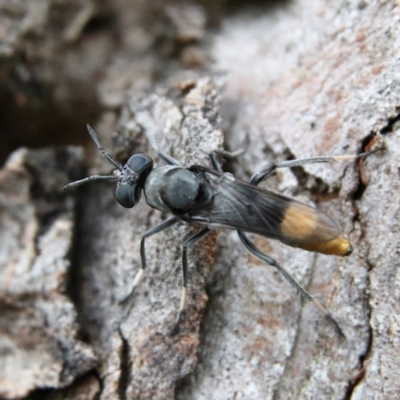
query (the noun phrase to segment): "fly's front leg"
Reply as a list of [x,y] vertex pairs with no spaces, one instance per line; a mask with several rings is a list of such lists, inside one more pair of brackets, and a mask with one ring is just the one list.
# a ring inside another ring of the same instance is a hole
[[180,220],[177,218],[172,218],[149,230],[142,236],[140,247],[141,263],[141,268],[134,279],[131,291],[128,296],[125,297],[119,304],[127,304],[131,299],[135,289],[139,284],[143,277],[145,270],[146,266],[145,245],[145,239],[170,227],[178,222]]
[[186,241],[182,247],[182,288],[180,305],[178,315],[175,322],[174,326],[169,334],[173,335],[177,334],[179,330],[179,324],[182,313],[185,307],[186,296],[187,292],[187,274],[188,270],[187,253],[188,248],[212,231],[208,228],[204,228]]

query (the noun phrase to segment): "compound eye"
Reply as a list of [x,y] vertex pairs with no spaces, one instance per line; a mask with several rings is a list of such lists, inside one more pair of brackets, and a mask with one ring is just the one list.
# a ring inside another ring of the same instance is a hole
[[140,174],[141,172],[153,167],[153,161],[151,157],[144,153],[138,153],[130,157],[127,163],[128,167],[133,171]]
[[120,205],[121,205],[126,208],[132,208],[135,204],[134,193],[134,189],[132,185],[128,184],[119,184],[121,185],[117,185],[116,192],[116,198]]

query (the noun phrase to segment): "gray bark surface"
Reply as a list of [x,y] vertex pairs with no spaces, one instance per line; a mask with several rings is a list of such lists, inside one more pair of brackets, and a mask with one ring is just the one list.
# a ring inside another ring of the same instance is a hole
[[76,166],[82,158],[82,152],[66,148],[57,150],[32,150],[22,149],[14,153],[0,173],[1,246],[0,277],[1,296],[0,339],[1,354],[0,373],[0,396],[4,398],[20,398],[36,387],[63,387],[72,383],[76,377],[94,368],[96,359],[91,347],[78,339],[75,307],[66,295],[67,275],[71,264],[70,259],[73,237],[74,217],[74,202],[72,198],[66,199],[61,196],[61,185],[77,175]]
[[[240,16],[227,22],[215,45],[216,67],[230,71],[223,99],[227,115],[234,113],[236,118],[231,134],[233,138],[248,132],[251,138],[251,146],[244,158],[246,176],[265,163],[265,154],[282,159],[286,154],[298,158],[323,154],[353,154],[377,135],[381,145],[386,145],[386,151],[368,158],[362,165],[368,180],[366,190],[360,193],[360,173],[357,164],[304,166],[300,178],[288,171],[278,172],[276,186],[286,193],[308,195],[302,190],[310,188],[319,207],[339,222],[355,248],[354,253],[346,259],[313,254],[285,247],[259,237],[255,242],[288,269],[314,295],[332,311],[343,327],[347,339],[341,344],[323,322],[317,310],[308,305],[301,307],[295,293],[274,270],[256,267],[257,263],[235,245],[238,241],[234,234],[223,235],[223,247],[217,255],[213,273],[216,292],[211,295],[199,349],[199,365],[178,399],[257,399],[318,398],[399,399],[399,297],[397,248],[398,225],[399,105],[399,7],[392,2],[364,4],[352,2],[333,7],[324,2],[298,2],[285,9],[277,10],[268,16],[251,16],[246,20]],[[243,53],[234,49],[239,37]]]
[[[400,356],[399,201],[400,123],[400,5],[398,1],[350,1],[336,2],[303,0],[232,6],[230,12],[212,2],[148,2],[120,0],[100,6],[95,2],[40,1],[0,3],[0,44],[2,93],[13,93],[14,114],[1,113],[1,118],[22,127],[33,119],[40,127],[69,114],[83,137],[87,106],[95,97],[97,120],[90,120],[108,152],[123,163],[134,152],[145,151],[161,163],[148,139],[184,165],[208,164],[207,153],[218,148],[240,149],[247,134],[251,142],[245,154],[225,164],[239,178],[246,180],[266,163],[311,156],[354,154],[369,148],[385,148],[362,161],[310,165],[290,170],[280,170],[260,185],[316,206],[337,221],[354,247],[353,255],[343,258],[297,250],[265,238],[250,235],[257,246],[280,263],[336,317],[347,338],[342,342],[315,306],[302,303],[292,287],[275,270],[248,254],[234,231],[214,232],[189,249],[189,281],[186,311],[177,336],[169,335],[179,308],[181,275],[181,244],[201,228],[181,223],[146,240],[147,269],[143,281],[134,293],[130,307],[121,306],[140,267],[140,239],[144,232],[170,217],[148,207],[144,200],[132,210],[124,209],[116,203],[113,184],[94,182],[67,194],[60,192],[65,183],[83,177],[82,164],[88,164],[87,174],[109,174],[113,169],[90,141],[85,155],[76,147],[16,151],[0,171],[0,397],[63,399],[218,399],[398,399]],[[37,104],[51,105],[51,110],[38,117]],[[68,137],[72,125],[60,126]]]

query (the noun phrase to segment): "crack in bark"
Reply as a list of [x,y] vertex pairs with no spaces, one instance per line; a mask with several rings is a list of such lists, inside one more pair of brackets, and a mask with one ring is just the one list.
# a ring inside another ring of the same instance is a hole
[[[368,341],[365,353],[359,356],[360,370],[353,378],[349,380],[343,400],[350,400],[354,390],[364,377],[365,373],[364,362],[367,358],[372,348],[373,336],[373,331],[370,323],[371,315],[371,308],[369,305],[369,301],[370,295],[367,290],[370,286],[370,277],[369,272],[373,267],[367,258],[366,262],[369,265],[365,295],[366,296],[364,309],[368,311]],[[359,210],[356,203],[361,198],[367,187],[368,183],[363,176],[362,164],[360,159],[360,166],[358,179],[359,179],[357,188],[350,197],[355,214],[353,218],[353,228],[356,222],[359,222],[361,226],[361,235],[364,236],[363,229],[361,224]],[[383,134],[389,132],[391,132],[395,123],[400,120],[400,114],[395,117],[388,119],[388,124],[377,133],[373,131],[362,140],[360,152],[368,151],[372,145],[376,142],[379,134]]]
[[101,398],[102,392],[103,394],[104,384],[103,380],[101,377],[96,367],[93,371],[90,371],[94,374],[93,375],[98,382],[99,384],[99,390],[95,395],[93,398],[93,400],[100,400]]
[[127,400],[126,392],[130,381],[130,374],[131,370],[130,359],[129,355],[130,353],[129,343],[122,333],[121,329],[118,329],[119,333],[122,343],[120,354],[120,377],[118,383],[118,395],[120,400]]
[[[359,356],[360,369],[358,373],[354,377],[349,380],[343,400],[350,400],[352,396],[353,392],[357,385],[361,382],[365,375],[364,361],[366,360],[370,352],[372,347],[373,337],[373,331],[371,326],[369,322],[368,335],[368,340],[367,347],[365,353]],[[370,322],[371,314],[371,309],[369,306],[369,300],[370,294],[366,293],[365,309],[369,311],[368,319]],[[370,283],[369,274],[368,275],[368,287],[370,287]]]
[[[368,345],[365,353],[359,356],[361,367],[359,373],[349,381],[343,400],[349,400],[355,387],[363,379],[365,372],[363,364],[369,353],[372,346],[372,327],[369,325]],[[367,186],[362,177],[361,171],[359,171],[359,181],[356,189],[350,197],[353,204],[353,209],[355,212],[353,219],[353,227],[355,222],[359,220],[359,211],[356,206],[355,202],[361,198]],[[315,181],[313,188],[308,190],[314,198],[319,195],[329,195],[329,197],[337,197],[339,189],[329,192],[329,187],[320,179],[314,177]],[[290,168],[297,179],[299,187],[304,187],[308,179],[312,176],[301,167]],[[281,376],[284,376],[285,372],[296,349],[299,339],[299,335],[300,331],[299,327],[304,307],[302,307],[299,316],[296,334],[290,354],[286,360],[284,370]],[[368,147],[376,141],[377,133],[372,132],[362,140],[360,152],[369,151]],[[400,120],[400,113],[397,116],[389,119],[387,125],[379,131],[379,135],[387,132],[391,132],[395,123]],[[278,398],[281,379],[273,396],[274,400]],[[314,258],[311,275],[308,286],[312,281],[312,275],[315,269],[315,264],[316,258]],[[366,307],[369,311],[369,319],[371,312],[367,296],[366,301]],[[346,166],[340,178],[342,180],[346,174],[347,168]],[[368,277],[368,288],[369,286],[369,275]]]
[[73,304],[77,314],[78,328],[77,333],[79,338],[90,345],[89,335],[84,328],[84,324],[81,323],[84,318],[83,308],[83,304],[81,296],[82,280],[82,266],[79,260],[80,249],[82,241],[82,228],[80,223],[82,214],[82,201],[81,192],[77,195],[73,211],[73,225],[72,242],[67,256],[70,263],[66,279],[66,294]]

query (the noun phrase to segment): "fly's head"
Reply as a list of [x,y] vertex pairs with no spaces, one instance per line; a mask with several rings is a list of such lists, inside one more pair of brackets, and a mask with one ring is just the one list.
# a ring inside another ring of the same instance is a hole
[[148,176],[152,170],[154,165],[152,158],[144,153],[138,153],[131,156],[127,162],[123,167],[121,171],[116,171],[118,178],[115,195],[119,204],[126,208],[132,208],[139,202],[144,185]]
[[130,208],[134,207],[139,201],[141,196],[141,192],[144,187],[147,178],[153,169],[154,165],[152,158],[148,155],[144,153],[137,153],[133,155],[128,159],[127,163],[123,166],[106,152],[106,151],[102,146],[94,130],[87,124],[87,128],[90,135],[98,148],[106,159],[117,168],[113,175],[105,176],[95,175],[70,183],[63,188],[64,190],[81,185],[94,180],[98,180],[117,181],[117,185],[115,194],[117,200],[123,207]]

